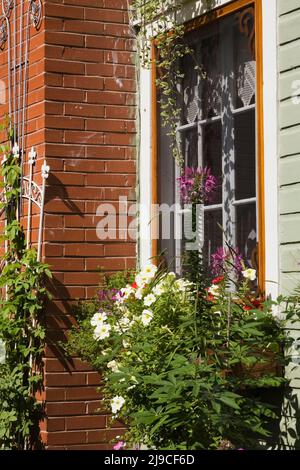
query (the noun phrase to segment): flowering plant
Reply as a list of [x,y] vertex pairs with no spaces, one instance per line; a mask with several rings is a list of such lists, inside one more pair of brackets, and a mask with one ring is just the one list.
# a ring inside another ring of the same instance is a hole
[[185,167],[182,175],[178,179],[180,189],[181,199],[184,204],[203,203],[211,200],[215,192],[217,186],[217,182],[216,178],[212,175],[210,169],[206,167],[204,168],[197,168]]
[[253,269],[243,269],[241,282],[233,293],[229,277],[226,272],[214,279],[208,288],[204,289],[182,278],[178,279],[174,273],[163,271],[151,264],[136,274],[126,278],[122,288],[119,276],[117,291],[109,294],[112,284],[105,299],[92,304],[94,309],[86,309],[86,316],[81,314],[78,327],[70,333],[68,351],[90,361],[96,370],[101,371],[104,383],[101,393],[113,419],[121,419],[129,427],[124,437],[116,444],[116,448],[129,448],[136,443],[159,449],[217,449],[225,441],[235,448],[257,448],[260,437],[268,438],[267,424],[276,417],[273,409],[250,392],[259,387],[279,387],[284,381],[277,369],[264,370],[261,366],[269,361],[269,352],[273,358],[282,360],[281,347],[284,338],[279,320],[272,314],[272,302],[261,299],[255,299],[251,290],[251,280],[257,275]]

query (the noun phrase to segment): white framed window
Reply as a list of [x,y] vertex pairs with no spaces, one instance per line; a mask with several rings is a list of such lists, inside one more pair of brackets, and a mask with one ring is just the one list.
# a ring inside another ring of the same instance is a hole
[[[189,95],[186,107],[189,112],[189,121],[182,119],[178,130],[181,135],[185,149],[186,164],[191,162],[203,166],[213,159],[213,153],[218,148],[218,134],[222,136],[227,119],[227,129],[231,128],[233,133],[238,134],[234,149],[226,160],[233,165],[234,171],[228,172],[222,185],[222,201],[218,200],[213,204],[205,206],[206,220],[206,232],[208,232],[210,214],[217,216],[217,211],[223,210],[218,216],[226,228],[230,243],[240,246],[249,260],[258,235],[258,225],[265,225],[265,272],[266,290],[276,295],[278,288],[278,249],[277,168],[277,107],[276,84],[277,77],[276,36],[277,21],[276,0],[270,0],[267,4],[258,0],[252,2],[233,2],[219,1],[220,5],[230,3],[231,13],[236,4],[236,13],[241,5],[246,7],[252,5],[261,9],[258,35],[263,75],[261,79],[260,99],[263,103],[261,134],[264,146],[264,156],[261,170],[257,171],[257,165],[253,166],[254,158],[253,148],[257,141],[256,129],[254,124],[257,115],[256,106],[256,93],[252,94],[253,86],[250,86],[249,94],[241,92],[241,97],[236,92],[236,85],[230,80],[235,90],[231,95],[231,102],[229,106],[230,115],[223,116],[222,111],[208,113],[199,106],[199,97],[203,91],[198,83],[193,83],[193,74],[189,74],[190,88],[197,86],[197,92]],[[149,94],[151,87],[151,71],[142,70],[141,95],[141,132],[144,137],[148,128],[149,140],[143,139],[143,150],[140,154],[140,170],[141,192],[144,180],[150,179],[150,189],[153,182],[149,176],[151,172],[151,133],[154,123],[151,117],[151,107],[153,100]],[[170,164],[169,156],[157,162],[157,178],[163,182],[159,187],[159,199],[170,203],[177,199],[176,190],[168,182],[178,176],[177,168]],[[140,247],[140,263],[144,263],[153,256],[150,224],[150,220],[145,211],[140,220],[143,234]],[[201,1],[190,1],[187,8],[181,13],[185,21],[196,17],[193,12],[206,13],[200,8]],[[259,177],[264,185],[264,211],[259,215],[257,209],[257,181]],[[229,56],[227,64],[235,60],[235,65],[239,64],[232,51],[237,48],[229,48],[234,38],[232,33],[223,42],[221,51],[227,48]],[[247,155],[249,171],[239,165],[240,155],[246,151]],[[143,206],[151,204],[151,194],[146,190],[141,198]],[[247,73],[251,74],[254,70],[251,56],[245,56],[244,64],[248,62]],[[176,240],[164,241],[164,247],[176,251]],[[209,236],[210,247],[206,251],[212,251],[221,240],[214,240]],[[158,152],[163,151],[162,147],[168,147],[167,138],[158,142]],[[234,189],[234,193],[228,198],[229,191],[224,195],[225,184]],[[199,28],[198,33],[205,41],[205,28]],[[252,183],[246,185],[242,182],[249,175]],[[211,69],[211,76],[217,68],[217,63]],[[226,164],[225,154],[222,163],[222,170]],[[235,173],[241,174],[238,181]],[[230,14],[226,20],[228,28]],[[208,139],[209,133],[215,139]],[[218,169],[211,168],[214,172],[218,173]],[[241,224],[243,218],[249,219]],[[232,202],[226,204],[226,198]],[[193,145],[197,152],[192,152]],[[248,42],[245,35],[244,43]],[[197,47],[201,48],[199,40]],[[211,162],[212,167],[217,162]],[[247,48],[241,47],[245,52]]]

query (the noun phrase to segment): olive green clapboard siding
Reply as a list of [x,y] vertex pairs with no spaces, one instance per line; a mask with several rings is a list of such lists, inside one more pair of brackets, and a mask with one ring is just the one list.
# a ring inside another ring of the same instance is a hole
[[279,229],[280,251],[281,287],[285,292],[292,289],[300,281],[300,147],[300,0],[278,0],[278,38],[279,42],[278,51],[279,83],[278,89],[279,103]]
[[[279,150],[279,161],[278,165],[279,177],[279,229],[280,251],[280,292],[289,293],[300,285],[300,0],[278,0],[278,82],[279,116],[278,122],[279,132],[278,140]],[[282,413],[280,441],[282,446],[289,449],[300,448],[300,431],[299,427],[300,405],[300,322],[291,322],[287,326],[290,336],[294,341],[292,349],[286,353],[292,357],[292,361],[286,369],[286,375],[290,382],[290,392],[284,399]]]

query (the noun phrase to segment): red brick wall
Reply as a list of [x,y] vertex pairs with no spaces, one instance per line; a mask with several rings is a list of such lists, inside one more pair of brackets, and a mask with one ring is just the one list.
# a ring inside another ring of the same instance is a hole
[[[38,160],[35,170],[35,181],[40,182],[40,167],[45,157],[52,170],[47,182],[44,229],[44,260],[51,266],[54,278],[50,288],[53,296],[46,313],[48,332],[45,362],[45,390],[42,397],[45,401],[47,418],[41,425],[42,438],[47,449],[106,449],[112,436],[120,433],[120,426],[109,431],[107,412],[95,415],[95,410],[101,406],[100,396],[96,389],[100,382],[99,375],[77,359],[67,362],[56,342],[64,338],[67,329],[73,324],[72,307],[75,298],[87,299],[94,295],[100,279],[99,270],[110,272],[135,267],[135,243],[130,240],[99,241],[96,234],[97,217],[96,211],[99,204],[111,202],[116,205],[122,195],[134,200],[135,194],[135,42],[128,24],[127,0],[43,0],[43,18],[39,30],[30,29],[29,75],[26,150],[26,157],[32,145],[37,150]],[[8,87],[7,45],[0,53],[0,78]],[[7,103],[0,105],[2,115],[8,111]],[[37,227],[37,215],[33,224]]]
[[108,430],[106,413],[96,416],[92,413],[101,403],[95,386],[99,384],[99,376],[86,365],[77,360],[67,365],[59,350],[51,341],[63,338],[65,330],[73,321],[71,313],[72,299],[93,297],[100,278],[99,269],[109,272],[135,267],[135,242],[124,240],[102,241],[97,238],[96,227],[99,218],[95,216],[99,203],[117,202],[120,195],[127,195],[132,201],[135,195],[135,42],[128,24],[127,0],[47,0],[44,5],[45,53],[45,156],[51,169],[46,196],[45,217],[45,261],[51,265],[54,275],[52,290],[54,298],[47,312],[50,340],[46,350],[45,371],[45,398],[47,406],[47,421],[43,426],[43,439],[48,449],[108,449],[110,438],[120,433],[120,429]]

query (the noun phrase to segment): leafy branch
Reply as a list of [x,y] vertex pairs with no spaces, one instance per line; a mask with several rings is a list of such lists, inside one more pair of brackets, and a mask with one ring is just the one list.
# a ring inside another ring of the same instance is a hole
[[46,279],[52,277],[48,266],[38,261],[35,248],[26,248],[24,229],[18,219],[20,211],[20,197],[21,193],[20,180],[21,169],[17,152],[13,151],[13,136],[9,120],[1,128],[7,132],[7,143],[1,146],[1,152],[3,156],[0,174],[2,182],[2,197],[0,203],[0,212],[5,214],[5,225],[4,232],[1,238],[5,245],[5,251],[1,258],[0,287],[2,293],[0,301],[0,339],[5,348],[5,359],[4,364],[0,364],[0,449],[29,449],[37,447],[39,429],[38,425],[43,413],[43,407],[37,398],[37,392],[41,390],[43,385],[42,364],[42,357],[45,340],[45,329],[43,319],[43,312],[44,302],[48,294],[45,285]]

